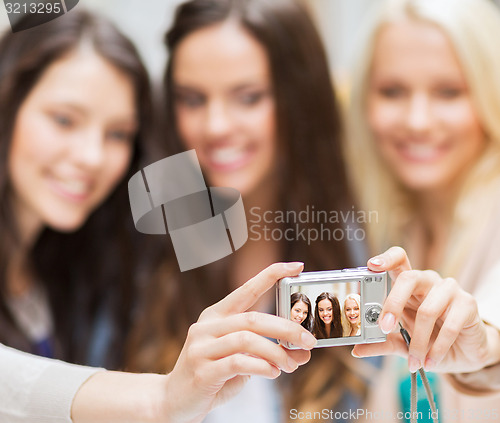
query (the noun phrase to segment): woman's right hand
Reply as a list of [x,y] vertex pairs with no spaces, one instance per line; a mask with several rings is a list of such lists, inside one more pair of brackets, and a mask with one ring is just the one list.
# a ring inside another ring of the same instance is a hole
[[[298,324],[287,319],[268,314],[247,310],[252,307],[263,294],[275,285],[276,281],[284,277],[299,275],[303,268],[303,263],[277,263],[270,266],[219,302],[203,311],[197,322],[190,327],[186,341],[173,371],[168,375],[165,413],[170,423],[200,422],[211,409],[235,395],[243,386],[250,375],[257,375],[273,379],[283,371],[290,373],[309,360],[310,354],[309,350],[315,346],[316,340],[311,333]],[[265,337],[286,340],[303,350],[288,350]]]

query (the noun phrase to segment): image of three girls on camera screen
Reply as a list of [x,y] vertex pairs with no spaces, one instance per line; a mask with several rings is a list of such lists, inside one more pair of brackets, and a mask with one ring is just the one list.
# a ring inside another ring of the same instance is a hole
[[360,295],[354,292],[348,293],[343,299],[343,301],[339,301],[339,296],[331,292],[325,291],[316,296],[314,311],[308,296],[302,292],[296,292],[291,294],[291,304],[290,319],[298,323],[311,332],[318,339],[334,338],[354,336],[359,336],[361,332],[360,307]]

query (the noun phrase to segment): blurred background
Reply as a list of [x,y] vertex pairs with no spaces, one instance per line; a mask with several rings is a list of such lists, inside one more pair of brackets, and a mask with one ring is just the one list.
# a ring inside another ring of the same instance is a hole
[[[157,81],[161,78],[166,58],[166,54],[163,44],[163,36],[171,21],[176,7],[182,0],[80,0],[78,7],[86,7],[100,12],[112,19],[135,41],[150,71],[152,77]],[[331,70],[336,82],[342,86],[347,77],[351,52],[353,51],[358,30],[363,21],[364,17],[378,0],[300,0],[307,5],[316,21],[322,35],[327,50]],[[9,23],[5,9],[4,2],[0,2],[0,31],[10,31]],[[496,3],[500,6],[500,0],[490,0]]]

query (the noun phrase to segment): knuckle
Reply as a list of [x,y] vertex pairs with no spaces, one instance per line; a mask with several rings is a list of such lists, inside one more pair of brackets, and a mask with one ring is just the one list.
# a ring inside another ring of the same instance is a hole
[[189,339],[196,339],[200,333],[200,325],[199,323],[195,323],[191,325],[188,330],[187,337]]
[[247,331],[242,331],[238,333],[237,338],[237,342],[239,347],[243,350],[247,350],[252,344],[252,340],[251,333]]
[[441,278],[439,274],[436,271],[428,269],[423,271],[422,270],[422,275],[426,277],[429,280],[433,282],[436,282],[441,280]]
[[479,310],[478,309],[477,303],[476,300],[470,293],[463,291],[462,297],[463,295],[463,300],[465,307],[470,308],[475,311]]
[[406,284],[413,283],[418,277],[418,275],[419,271],[415,270],[408,270],[401,272],[398,279],[402,282]]
[[255,327],[258,321],[259,313],[255,311],[245,312],[245,318],[247,326],[251,329]]
[[407,253],[406,252],[402,247],[398,246],[393,246],[387,251],[391,257],[391,258],[395,258],[403,256]]
[[241,366],[241,364],[238,355],[233,355],[229,357],[228,362],[228,367],[230,372],[234,374],[238,374],[240,370]]
[[198,363],[200,360],[202,356],[203,351],[195,344],[189,347],[186,352],[186,358],[188,362],[193,363]]
[[205,386],[205,382],[206,374],[205,370],[203,366],[197,365],[193,370],[193,381],[195,386]]
[[457,338],[460,332],[460,328],[459,328],[455,326],[447,325],[443,325],[440,331],[445,338],[448,339],[453,339],[453,340]]
[[436,317],[436,312],[433,307],[429,306],[424,303],[418,308],[417,313],[417,318],[426,321],[428,321]]

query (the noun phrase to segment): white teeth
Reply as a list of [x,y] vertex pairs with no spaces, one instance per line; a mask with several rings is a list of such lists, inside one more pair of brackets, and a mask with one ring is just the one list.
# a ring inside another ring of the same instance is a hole
[[211,153],[211,158],[214,163],[222,165],[226,165],[240,160],[245,156],[245,152],[242,148],[232,147],[221,148],[213,149]]
[[89,187],[88,183],[76,180],[58,180],[57,182],[60,187],[65,191],[73,195],[84,195],[88,192],[89,188]]
[[439,153],[438,148],[432,146],[415,144],[410,144],[406,146],[407,153],[420,160],[431,159]]

